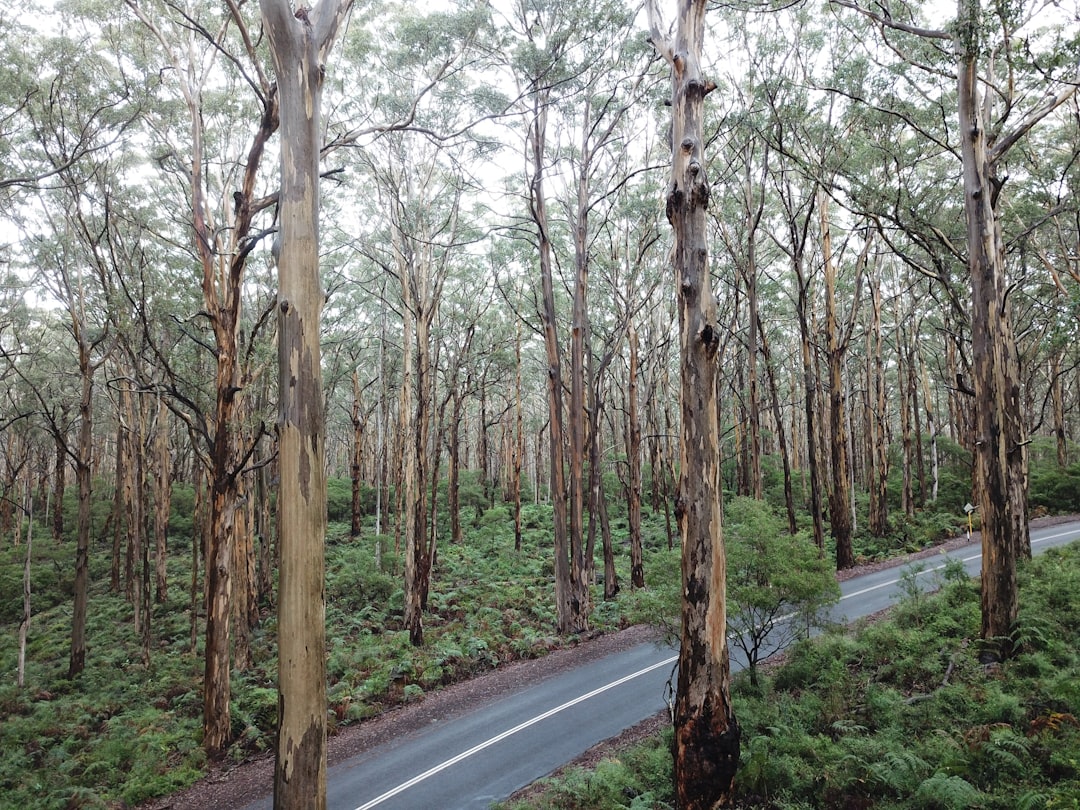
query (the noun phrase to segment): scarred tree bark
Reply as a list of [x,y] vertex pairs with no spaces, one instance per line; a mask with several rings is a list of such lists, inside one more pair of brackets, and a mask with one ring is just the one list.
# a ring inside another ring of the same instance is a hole
[[680,324],[681,419],[680,444],[682,461],[677,503],[682,540],[682,622],[678,682],[675,705],[673,750],[677,806],[682,810],[708,810],[729,803],[739,759],[739,731],[730,698],[730,669],[726,630],[726,563],[723,543],[717,387],[719,332],[708,267],[706,210],[710,190],[705,170],[703,120],[704,97],[716,86],[703,79],[701,62],[706,0],[681,1],[675,35],[662,35],[655,0],[647,3],[652,44],[670,65],[672,73],[672,173],[665,207],[675,235],[672,250]]
[[280,475],[278,509],[280,555],[279,594],[279,726],[275,757],[274,808],[326,808],[326,702],[324,552],[326,521],[325,432],[319,336],[324,296],[319,277],[319,180],[321,91],[327,53],[351,4],[350,0],[322,0],[313,9],[299,8],[292,14],[287,0],[259,0],[278,80],[281,143],[279,208],[281,248],[278,260],[279,410],[277,426]]
[[956,42],[958,57],[958,99],[965,212],[967,219],[968,268],[972,286],[972,376],[975,392],[975,459],[982,541],[981,636],[988,645],[987,656],[994,658],[1008,657],[1012,651],[1010,637],[1017,617],[1018,601],[1016,559],[1028,536],[1023,427],[1021,423],[1019,370],[1007,296],[1003,239],[993,206],[1000,188],[988,150],[987,132],[978,89],[977,67],[980,48],[980,0],[959,0]]

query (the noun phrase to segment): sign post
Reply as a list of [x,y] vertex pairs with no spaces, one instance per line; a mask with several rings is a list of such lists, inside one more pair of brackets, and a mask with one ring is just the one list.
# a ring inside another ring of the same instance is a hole
[[970,542],[972,533],[972,514],[977,508],[969,502],[964,505],[964,510],[967,514],[968,522],[967,538]]

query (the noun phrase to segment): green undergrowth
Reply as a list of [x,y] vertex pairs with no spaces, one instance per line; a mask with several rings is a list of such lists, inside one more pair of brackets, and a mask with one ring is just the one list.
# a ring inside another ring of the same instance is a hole
[[[167,603],[153,606],[151,656],[145,664],[127,599],[108,590],[111,536],[107,529],[108,498],[95,503],[90,568],[88,652],[85,672],[74,679],[67,678],[74,562],[73,537],[56,543],[43,526],[35,526],[31,569],[32,615],[28,638],[25,687],[15,686],[25,546],[0,548],[0,798],[0,808],[125,808],[185,787],[206,773],[208,764],[201,748],[203,615],[192,650],[189,607],[192,492],[179,486],[174,494]],[[432,691],[519,659],[538,657],[582,639],[555,635],[550,505],[526,506],[521,551],[514,550],[512,513],[506,505],[489,506],[483,488],[477,488],[463,513],[464,542],[452,546],[444,524],[432,577],[423,648],[413,648],[402,625],[403,559],[391,535],[377,535],[369,520],[360,538],[349,538],[346,524],[331,522],[327,539],[328,720],[331,733],[400,704],[419,701]],[[647,510],[643,527],[645,590],[629,589],[626,516],[613,509],[612,526],[621,591],[611,602],[602,600],[602,584],[594,585],[591,624],[596,633],[670,617],[679,593],[679,548],[669,549],[664,512]],[[251,666],[232,672],[232,744],[226,755],[229,765],[271,750],[276,719],[276,624],[273,604],[265,604],[251,639]],[[341,516],[347,489],[337,487],[334,516]],[[656,773],[664,758],[644,758],[641,769]]]
[[[202,618],[194,652],[190,645],[190,539],[173,535],[168,602],[153,608],[150,662],[145,666],[128,600],[108,589],[111,538],[99,535],[91,552],[87,669],[73,680],[67,679],[74,542],[55,543],[43,528],[35,527],[31,572],[33,614],[28,636],[25,687],[15,686],[25,546],[0,548],[0,672],[0,809],[128,808],[187,786],[206,773],[207,761],[201,747]],[[513,660],[538,657],[582,639],[555,635],[550,506],[526,506],[522,550],[514,551],[512,514],[503,505],[481,511],[466,521],[464,543],[439,546],[425,621],[425,645],[413,649],[402,626],[403,560],[391,536],[376,536],[369,526],[360,538],[350,539],[346,525],[331,523],[327,539],[328,720],[330,733],[452,683],[491,670]],[[262,623],[252,632],[252,665],[233,674],[231,711],[234,742],[225,756],[234,763],[272,749],[276,715],[276,624],[272,605],[264,605]],[[678,551],[668,550],[662,515],[645,517],[647,591],[629,590],[625,520],[613,520],[622,592],[616,601],[604,602],[600,585],[593,592],[592,630],[603,633],[646,621],[677,591]]]
[[[783,810],[838,808],[1057,810],[1080,807],[1080,545],[1050,551],[1021,569],[1021,609],[1015,637],[1019,653],[1001,667],[979,664],[979,599],[977,583],[953,575],[936,596],[904,595],[888,619],[826,634],[798,645],[756,688],[741,674],[734,679],[733,700],[742,731],[741,765],[736,781],[737,807]],[[530,800],[503,805],[509,810],[577,810],[673,808],[669,734],[615,754],[590,771],[578,769],[544,784],[544,791]]]

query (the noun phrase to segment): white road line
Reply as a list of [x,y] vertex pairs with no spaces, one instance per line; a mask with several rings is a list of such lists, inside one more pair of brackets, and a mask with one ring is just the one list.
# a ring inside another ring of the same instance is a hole
[[369,810],[415,785],[477,753],[529,727],[595,696],[625,683],[647,673],[676,661],[678,656],[673,656],[602,686],[532,718],[477,745],[439,764],[360,806],[355,810]]
[[[897,584],[900,580],[898,577],[842,596],[840,601],[859,596],[892,585]],[[1076,534],[1076,531],[1067,531],[1032,540],[1032,545]],[[919,575],[931,573],[943,569],[947,564],[944,563],[918,571]],[[981,558],[981,551],[977,554],[961,558],[960,562],[969,562]]]
[[[354,810],[369,810],[427,779],[481,751],[525,729],[597,695],[616,687],[647,673],[676,661],[677,654],[631,674],[607,684],[536,716],[473,747],[437,765],[358,807]],[[841,601],[891,585],[897,584],[901,580],[897,578],[841,596]],[[1031,541],[1032,545],[1070,535],[1076,532],[1063,532]],[[918,573],[930,573],[946,567],[943,563]],[[980,558],[981,553],[960,559],[963,563]]]

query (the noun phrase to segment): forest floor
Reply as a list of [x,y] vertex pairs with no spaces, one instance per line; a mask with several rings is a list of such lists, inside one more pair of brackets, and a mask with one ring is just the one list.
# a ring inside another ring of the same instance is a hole
[[[555,650],[541,658],[512,662],[492,672],[425,695],[422,701],[394,708],[377,717],[343,729],[329,739],[328,760],[331,767],[391,739],[412,733],[440,719],[461,715],[480,702],[508,695],[534,680],[570,669],[584,661],[622,650],[661,636],[659,630],[645,625],[639,625],[616,632],[581,638],[571,646]],[[227,763],[213,768],[206,777],[184,791],[140,805],[141,810],[239,810],[272,791],[274,759],[273,752],[238,764]],[[668,720],[666,714],[661,712],[586,751],[564,767],[591,767],[612,752],[659,733]],[[860,565],[838,574],[838,580],[843,581],[863,574],[916,562],[979,540],[979,532],[974,532],[970,541],[965,537],[959,537],[917,552],[882,561]],[[1030,521],[1033,528],[1051,526],[1075,520],[1080,516],[1071,515],[1039,518]],[[539,788],[529,786],[515,794],[515,799]]]

